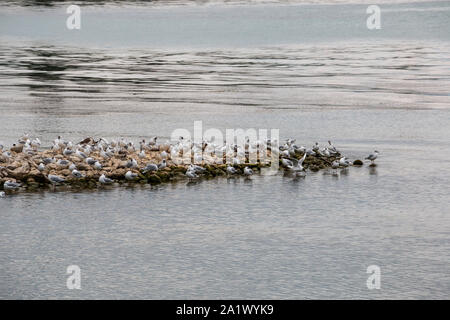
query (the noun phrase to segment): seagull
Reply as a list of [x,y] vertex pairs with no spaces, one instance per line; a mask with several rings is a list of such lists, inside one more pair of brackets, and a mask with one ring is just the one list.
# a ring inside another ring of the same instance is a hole
[[157,138],[155,135],[155,138],[154,136],[148,144],[148,145],[152,146],[157,144],[156,143]]
[[128,172],[125,175],[125,179],[130,181],[135,180],[138,176],[139,175],[130,171],[126,171]]
[[46,165],[54,162],[55,161],[54,158],[45,158],[41,161],[44,162],[42,163]]
[[375,160],[378,156],[379,152],[375,150],[374,153],[370,154],[369,156],[364,159],[366,159],[370,160],[372,163],[373,164]]
[[307,155],[305,152],[302,158],[298,160],[298,166],[301,166],[306,158],[306,154]]
[[108,178],[103,174],[99,177],[99,182],[102,184],[112,184],[114,181],[112,179]]
[[76,170],[76,166],[73,162],[69,167],[69,170],[74,171],[72,170]]
[[79,171],[75,169],[73,170],[72,170],[71,174],[76,178],[82,178],[85,176],[79,172]]
[[62,160],[58,160],[57,164],[61,167],[66,167],[68,166],[70,162],[68,160],[60,159]]
[[63,153],[65,156],[69,156],[73,154],[74,152],[74,151],[66,147],[63,152]]
[[54,185],[65,182],[65,179],[55,175],[49,174],[47,178],[50,182]]
[[3,188],[6,190],[17,190],[21,185],[20,183],[14,182],[10,180],[9,180],[4,183]]
[[111,156],[106,152],[102,149],[101,148],[100,155],[103,159],[109,159]]
[[282,165],[286,167],[291,167],[293,166],[293,162],[291,160],[287,159],[284,159],[283,157],[282,161]]
[[196,171],[191,170],[187,170],[186,172],[186,176],[190,179],[195,179],[199,177],[195,172]]
[[137,168],[138,166],[138,164],[136,160],[132,158],[133,159],[131,159],[128,161],[126,166],[128,167],[126,168]]
[[245,167],[244,170],[244,175],[249,176],[253,175],[253,170],[251,168],[247,167]]
[[4,193],[6,192],[1,191],[0,194],[0,198],[4,198],[6,194]]
[[[295,172],[296,173],[303,171],[305,171],[305,169],[302,165],[302,164],[304,160],[303,158],[298,161],[296,166],[288,166],[287,168],[290,170]],[[305,155],[304,158],[306,155],[305,153]]]
[[289,150],[284,150],[279,154],[284,157],[289,157],[290,155],[290,154]]
[[162,159],[167,159],[168,157],[168,155],[166,151],[162,151],[160,155]]
[[345,157],[341,157],[339,161],[339,164],[344,167],[348,167],[350,163],[347,161]]
[[312,148],[313,151],[315,152],[319,151],[319,145],[317,141],[314,146]]
[[166,159],[163,159],[161,163],[158,165],[158,169],[163,169],[167,166],[166,161]]
[[98,170],[101,170],[102,168],[102,166],[100,162],[98,161],[97,160],[94,164],[94,168]]
[[38,167],[38,170],[42,172],[43,171],[45,170],[45,165],[42,163],[40,163]]
[[12,154],[8,151],[6,151],[2,153],[3,156],[9,159],[10,157],[11,159]]
[[87,155],[83,152],[78,149],[77,149],[75,153],[75,155],[81,159],[86,159],[87,157]]
[[337,160],[336,160],[332,162],[332,169],[336,169],[335,170],[339,168],[340,164],[341,163]]
[[37,149],[41,144],[41,142],[39,138],[35,138],[32,142],[31,140],[31,146]]
[[207,169],[205,168],[204,168],[198,165],[191,165],[193,164],[190,165],[188,170],[191,171],[195,172],[195,173],[199,172],[203,172]]
[[85,159],[85,162],[90,165],[94,165],[97,161],[94,159],[90,157],[89,157]]
[[328,140],[329,146],[330,144],[329,151],[334,154],[338,153],[338,151],[335,147],[331,142],[332,141]]
[[54,145],[58,145],[56,146],[62,145],[64,141],[63,140],[60,135],[59,137],[58,135],[58,138],[54,140]]
[[158,165],[154,164],[147,164],[145,168],[142,169],[142,172],[145,173],[146,173],[150,171],[158,171]]
[[232,166],[228,166],[226,170],[227,170],[228,173],[233,174],[237,173],[236,169],[233,167]]

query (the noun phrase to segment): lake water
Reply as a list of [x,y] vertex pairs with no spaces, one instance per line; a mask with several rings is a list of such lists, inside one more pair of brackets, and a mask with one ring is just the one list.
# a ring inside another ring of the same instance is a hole
[[[24,193],[0,199],[0,298],[35,299],[73,298],[77,299],[134,298],[157,299],[195,298],[370,299],[423,299],[448,298],[450,293],[450,217],[448,187],[450,183],[450,2],[380,2],[382,29],[366,29],[367,4],[335,2],[327,5],[302,2],[277,3],[161,1],[153,4],[118,1],[82,6],[82,30],[68,30],[65,26],[67,3],[11,1],[0,4],[0,141],[10,145],[25,131],[40,138],[46,146],[59,135],[76,142],[88,136],[138,140],[158,134],[165,141],[177,127],[192,130],[194,121],[203,121],[203,128],[279,128],[281,138],[294,137],[301,146],[330,140],[351,159],[362,158],[375,149],[381,152],[377,167],[350,168],[335,177],[324,170],[297,181],[285,176],[253,176],[251,180],[221,178],[192,184],[185,182],[156,186],[104,188],[94,192],[58,192]],[[82,274],[82,290],[66,289],[66,267],[78,264]],[[367,290],[367,266],[378,265],[381,269],[381,290]]]

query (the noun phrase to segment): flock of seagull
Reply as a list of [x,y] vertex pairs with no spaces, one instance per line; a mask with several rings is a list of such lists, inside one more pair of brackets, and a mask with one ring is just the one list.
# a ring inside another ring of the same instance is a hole
[[[78,167],[77,163],[83,162],[93,170],[102,170],[104,162],[117,156],[127,159],[126,168],[130,169],[125,173],[125,180],[132,181],[138,179],[138,171],[142,173],[153,172],[164,169],[168,164],[168,160],[175,164],[183,164],[183,152],[189,151],[189,157],[194,153],[194,163],[215,164],[222,164],[223,156],[233,160],[227,166],[226,171],[228,175],[233,175],[239,172],[234,166],[243,163],[251,150],[269,150],[279,156],[282,166],[296,176],[306,176],[306,171],[302,164],[307,156],[336,157],[330,167],[335,170],[349,166],[353,164],[337,150],[329,140],[327,147],[321,148],[317,142],[310,149],[303,146],[297,146],[294,139],[287,139],[284,144],[278,146],[278,141],[265,140],[251,143],[247,138],[245,146],[215,144],[213,141],[209,142],[195,143],[182,137],[174,144],[159,144],[155,136],[147,142],[144,140],[140,141],[138,151],[133,142],[122,139],[109,141],[102,137],[98,141],[88,138],[76,144],[59,136],[53,142],[51,149],[54,156],[42,158],[37,168],[43,174],[49,164],[56,164],[58,168],[70,170],[72,178],[79,179],[86,177]],[[37,138],[31,139],[27,133],[19,139],[17,144],[13,144],[9,151],[5,150],[5,146],[0,142],[0,152],[3,162],[13,160],[14,154],[24,153],[29,156],[36,156],[41,145],[41,141]],[[190,164],[185,173],[186,177],[190,180],[198,179],[206,169],[200,165]],[[45,177],[53,185],[57,185],[67,182],[65,178],[55,174],[48,173]],[[136,158],[142,163],[149,159],[147,152],[154,151],[159,152],[160,163],[146,163],[140,166]],[[9,180],[3,184],[3,190],[16,190],[21,187],[21,183]],[[102,173],[97,181],[103,185],[111,184],[115,181]],[[365,158],[373,163],[380,153],[376,151]],[[243,171],[244,176],[249,177],[254,173],[251,168],[245,167]],[[0,197],[4,197],[5,193],[1,192]],[[56,155],[65,157],[57,159]],[[212,156],[218,154],[222,156]]]

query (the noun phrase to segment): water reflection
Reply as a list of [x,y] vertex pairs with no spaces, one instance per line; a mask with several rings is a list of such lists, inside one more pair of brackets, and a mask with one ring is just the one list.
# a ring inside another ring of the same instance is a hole
[[[447,78],[442,68],[450,63],[440,52],[449,48],[441,47],[433,49],[408,45],[396,45],[399,51],[386,50],[386,46],[374,44],[368,48],[345,46],[345,48],[336,47],[272,48],[250,50],[246,52],[238,51],[199,51],[195,52],[142,50],[114,51],[68,48],[52,46],[12,47],[0,46],[0,93],[17,89],[16,99],[31,97],[42,97],[50,99],[91,99],[97,101],[130,101],[160,104],[209,104],[228,106],[251,106],[265,109],[319,107],[330,105],[342,108],[360,106],[379,108],[387,104],[391,107],[421,108],[442,105],[448,100],[446,88]],[[392,72],[392,67],[411,66],[401,72]],[[434,85],[429,84],[431,77]]]
[[370,166],[368,167],[369,169],[369,174],[372,175],[376,175],[374,176],[378,175],[377,168],[376,166]]

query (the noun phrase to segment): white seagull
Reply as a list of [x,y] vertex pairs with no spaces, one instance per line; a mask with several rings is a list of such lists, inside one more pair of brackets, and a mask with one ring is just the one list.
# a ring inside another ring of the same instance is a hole
[[249,176],[253,175],[253,170],[251,168],[247,167],[245,167],[244,170],[244,175]]
[[79,171],[75,169],[73,170],[72,170],[71,174],[76,178],[82,178],[85,176],[79,172]]
[[3,186],[4,190],[17,190],[21,185],[20,183],[14,182],[10,180],[9,180],[5,182]]
[[167,166],[166,161],[166,159],[163,159],[161,163],[158,165],[158,169],[163,169]]
[[134,173],[131,171],[127,171],[125,175],[125,179],[129,181],[135,180],[138,176],[138,174]]
[[112,179],[108,178],[103,174],[99,177],[99,182],[102,184],[112,184],[114,181]]
[[49,174],[47,178],[50,182],[54,185],[65,182],[65,179],[55,175]]
[[97,160],[94,164],[94,168],[97,170],[101,170],[102,168],[102,166],[100,162],[98,161]]
[[186,174],[186,176],[190,179],[195,179],[199,177],[195,172],[195,171],[188,169],[185,174]]
[[235,174],[237,172],[235,168],[231,166],[228,166],[226,170],[227,172],[231,174]]
[[373,164],[375,160],[376,159],[377,159],[379,152],[375,150],[374,153],[370,154],[369,156],[364,159],[366,159],[370,160],[372,163]]
[[145,168],[142,169],[142,172],[145,173],[149,172],[150,171],[158,171],[158,165],[149,163],[150,164],[147,164]]

